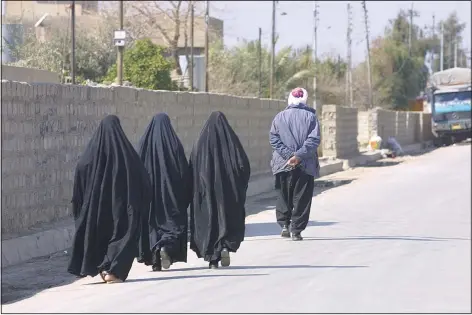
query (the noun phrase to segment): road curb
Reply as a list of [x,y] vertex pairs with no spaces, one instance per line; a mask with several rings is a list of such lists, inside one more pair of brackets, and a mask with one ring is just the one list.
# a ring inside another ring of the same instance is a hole
[[2,241],[2,261],[1,266],[2,268],[30,260],[34,258],[50,255],[62,250],[64,250],[71,247],[75,228],[73,224],[69,226],[47,230],[30,235],[20,237]]
[[[75,229],[74,225],[68,225],[68,226],[47,230],[30,235],[20,237],[1,241],[2,253],[2,268],[30,260],[34,258],[51,255],[57,252],[65,250],[71,247]],[[320,177],[326,176],[335,173],[357,166],[363,165],[374,162],[382,158],[380,152],[367,152],[353,158],[343,160],[326,158],[321,161],[323,164],[320,168]],[[253,197],[274,190],[274,176],[270,173],[265,174],[259,174],[252,179],[248,186],[247,197]],[[424,143],[420,143],[404,147],[404,152],[407,154],[417,153],[429,145]]]

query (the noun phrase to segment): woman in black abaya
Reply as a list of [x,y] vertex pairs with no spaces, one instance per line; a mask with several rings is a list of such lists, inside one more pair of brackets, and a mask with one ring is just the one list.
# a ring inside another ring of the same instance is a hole
[[189,203],[188,176],[188,164],[183,147],[172,126],[169,118],[164,112],[154,116],[140,141],[139,150],[139,155],[147,170],[150,175],[153,193],[149,218],[149,234],[150,246],[153,258],[152,262],[154,271],[159,271],[163,268],[168,269],[173,262],[187,262],[187,233],[188,219],[187,210]]
[[236,252],[244,239],[245,225],[245,206],[246,194],[250,173],[250,165],[246,154],[237,136],[229,124],[224,114],[220,112],[213,112],[203,128],[200,137],[191,154],[190,161],[190,168],[192,176],[193,194],[190,206],[191,216],[191,235],[190,246],[199,258],[203,257],[209,263],[209,268],[218,268],[218,261],[223,266],[229,266],[230,262],[229,252]]
[[134,258],[138,256],[150,256],[150,253],[138,252],[138,247],[148,248],[139,244],[148,242],[147,234],[141,230],[143,217],[148,217],[150,202],[150,182],[149,177],[138,155],[122,130],[118,117],[111,115],[103,119],[79,160],[76,170],[72,202],[72,209],[75,221],[76,231],[74,238],[71,257],[67,271],[80,277],[100,275],[105,282],[111,283],[125,281],[131,268]]

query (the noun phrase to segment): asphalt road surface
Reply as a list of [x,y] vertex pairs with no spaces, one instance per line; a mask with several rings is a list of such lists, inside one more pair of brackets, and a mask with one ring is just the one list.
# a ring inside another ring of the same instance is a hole
[[[10,301],[3,301],[2,312],[45,312],[49,313],[84,312],[155,312],[322,312],[405,312],[409,313],[422,312],[432,313],[471,312],[471,148],[469,144],[442,148],[393,166],[366,168],[350,183],[318,194],[314,198],[310,224],[304,233],[304,241],[296,242],[279,238],[280,230],[274,222],[273,197],[260,199],[257,205],[262,211],[247,218],[247,237],[237,254],[233,254],[230,268],[211,270],[189,250],[189,264],[175,264],[170,270],[157,273],[137,263],[133,267],[127,281],[121,284],[101,284],[99,277],[76,280],[65,274],[66,256],[59,256],[3,270],[2,294],[2,301],[11,294]],[[14,293],[31,291],[29,295],[15,301]],[[53,286],[55,277],[66,277],[61,286]],[[42,285],[50,288],[35,291],[33,287]]]

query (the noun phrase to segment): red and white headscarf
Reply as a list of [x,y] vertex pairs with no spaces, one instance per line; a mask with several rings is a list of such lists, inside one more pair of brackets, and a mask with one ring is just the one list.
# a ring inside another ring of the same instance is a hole
[[306,90],[302,88],[298,87],[294,89],[293,89],[290,94],[288,100],[288,105],[297,105],[302,104],[306,105],[307,103],[308,94]]

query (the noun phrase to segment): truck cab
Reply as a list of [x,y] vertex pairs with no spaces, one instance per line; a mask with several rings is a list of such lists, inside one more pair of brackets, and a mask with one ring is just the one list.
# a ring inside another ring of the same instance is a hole
[[469,82],[460,82],[463,84],[443,84],[434,86],[431,101],[432,127],[432,132],[436,139],[435,143],[441,145],[445,144],[447,145],[458,141],[462,141],[471,137],[471,100],[472,92],[469,78]]

